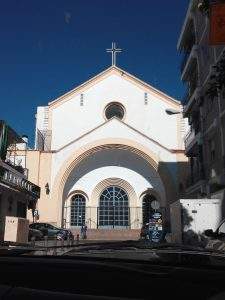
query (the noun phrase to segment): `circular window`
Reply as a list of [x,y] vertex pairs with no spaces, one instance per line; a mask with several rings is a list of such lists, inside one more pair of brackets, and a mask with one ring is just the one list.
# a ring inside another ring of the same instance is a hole
[[105,110],[105,115],[108,120],[114,117],[116,117],[120,119],[123,119],[124,115],[124,109],[122,105],[118,103],[112,103],[108,105]]

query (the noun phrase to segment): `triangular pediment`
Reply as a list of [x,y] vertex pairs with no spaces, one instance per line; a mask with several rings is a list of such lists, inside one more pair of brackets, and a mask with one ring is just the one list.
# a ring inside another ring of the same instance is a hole
[[[58,152],[66,148],[71,146],[77,142],[83,140],[87,139],[88,141],[91,140],[91,136],[93,135],[93,136],[100,131],[105,131],[106,133],[106,138],[108,137],[108,133],[110,132],[106,131],[111,128],[111,132],[115,134],[115,138],[119,138],[118,132],[124,132],[120,129],[124,129],[124,130],[129,137],[129,132],[140,136],[144,139],[154,144],[158,147],[171,153],[172,153],[176,150],[174,149],[170,149],[148,136],[132,127],[116,117],[114,117],[109,120],[108,120],[89,131],[78,138],[74,140],[55,151],[53,152]],[[112,126],[115,125],[118,127],[116,129]],[[104,135],[103,133],[102,138]],[[122,135],[121,138],[123,138]]]
[[175,108],[179,108],[180,106],[180,102],[169,96],[145,82],[116,66],[111,66],[102,72],[93,77],[82,84],[76,87],[65,94],[50,102],[49,101],[49,106],[52,107],[57,106],[65,102],[71,98],[73,96],[77,94],[85,92],[85,90],[96,84],[102,80],[114,74],[123,78],[123,79],[128,81],[134,84],[145,91],[153,94],[156,95],[162,100],[175,107]]

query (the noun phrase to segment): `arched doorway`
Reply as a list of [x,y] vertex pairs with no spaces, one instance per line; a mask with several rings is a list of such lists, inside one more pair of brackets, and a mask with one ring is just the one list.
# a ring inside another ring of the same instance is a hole
[[160,205],[155,196],[151,194],[147,194],[143,197],[142,204],[142,210],[143,220],[143,224],[145,224],[149,222],[149,220],[154,212],[159,211],[160,211]]
[[98,212],[98,227],[103,228],[129,228],[129,203],[128,196],[125,190],[117,186],[110,186],[103,190],[100,196]]
[[71,200],[70,215],[70,226],[74,226],[79,227],[85,224],[85,218],[86,204],[86,200],[84,196],[80,194],[75,194],[77,195],[72,196]]

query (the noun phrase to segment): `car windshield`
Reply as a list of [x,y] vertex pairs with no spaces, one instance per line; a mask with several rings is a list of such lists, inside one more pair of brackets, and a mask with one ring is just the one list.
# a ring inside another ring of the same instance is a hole
[[0,178],[0,255],[37,256],[61,256],[70,259],[77,257],[142,260],[178,264],[186,256],[189,265],[208,263],[223,266],[225,250],[225,41],[225,1],[187,0],[157,2],[144,0],[120,1],[87,0],[47,1],[3,1],[0,11],[1,37],[0,57],[1,61]]

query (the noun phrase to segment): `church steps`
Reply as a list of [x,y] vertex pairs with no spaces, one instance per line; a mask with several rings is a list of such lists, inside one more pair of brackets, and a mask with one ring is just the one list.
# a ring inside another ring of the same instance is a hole
[[[140,235],[140,229],[88,229],[87,232],[87,239],[90,240],[138,240]],[[72,229],[71,228],[72,234],[73,232],[75,239],[78,233],[81,238],[80,229]]]

